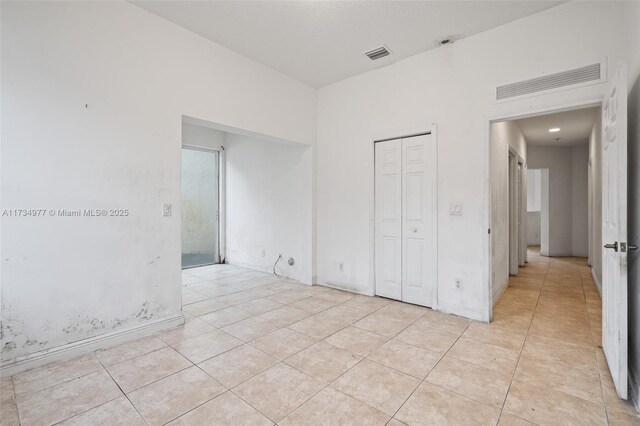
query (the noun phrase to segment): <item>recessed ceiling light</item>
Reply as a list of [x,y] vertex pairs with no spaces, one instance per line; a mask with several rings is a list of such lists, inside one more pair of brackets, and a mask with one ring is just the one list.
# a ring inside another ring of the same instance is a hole
[[558,128],[550,128],[548,131],[548,132],[553,133],[559,132],[562,129]]

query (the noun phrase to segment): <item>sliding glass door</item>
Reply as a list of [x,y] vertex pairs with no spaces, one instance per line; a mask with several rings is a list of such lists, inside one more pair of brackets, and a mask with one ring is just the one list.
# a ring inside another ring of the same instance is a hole
[[183,147],[182,152],[182,269],[187,268],[218,263],[218,161],[218,152],[202,150]]

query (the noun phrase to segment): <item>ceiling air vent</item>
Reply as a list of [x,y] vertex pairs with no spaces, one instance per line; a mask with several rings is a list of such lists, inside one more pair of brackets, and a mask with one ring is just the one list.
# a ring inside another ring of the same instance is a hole
[[603,81],[602,63],[596,63],[590,65],[558,73],[506,85],[498,86],[496,92],[496,100],[503,100],[567,87],[586,83]]
[[389,55],[390,51],[385,47],[383,46],[376,49],[366,52],[365,55],[369,57],[372,60],[376,60]]

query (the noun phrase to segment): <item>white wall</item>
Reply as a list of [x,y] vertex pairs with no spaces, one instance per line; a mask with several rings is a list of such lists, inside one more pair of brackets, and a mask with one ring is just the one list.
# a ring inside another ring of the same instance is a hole
[[541,211],[528,211],[527,214],[527,245],[540,246],[541,242]]
[[[311,284],[312,266],[311,240],[312,153],[310,147],[274,143],[243,136],[227,134],[225,145],[227,178],[226,194],[227,240],[227,259],[229,263],[270,272],[279,254],[283,253],[283,258],[278,264],[277,273]],[[287,261],[292,256],[296,262],[293,267],[288,266]]]
[[[182,116],[185,115],[311,146],[315,137],[315,90],[126,2],[1,2],[2,71],[2,143],[2,209],[36,208],[43,209],[123,208],[131,211],[128,217],[72,217],[2,218],[2,362],[101,334],[126,330],[180,314],[180,157]],[[161,217],[162,203],[173,203],[173,217]]]
[[540,169],[528,169],[527,172],[527,212],[536,212],[541,210],[541,173],[542,173]]
[[571,221],[572,233],[572,250],[573,256],[582,257],[588,257],[588,235],[589,231],[588,224],[588,177],[589,145],[582,145],[572,148],[572,192],[571,196],[572,206],[572,217]]
[[527,245],[534,245],[539,246],[541,242],[541,222],[542,190],[541,184],[542,176],[542,170],[538,169],[529,169],[527,172]]
[[[615,63],[626,55],[624,29],[621,24],[623,5],[616,3],[575,2],[567,4],[459,41],[453,45],[420,54],[386,67],[327,86],[318,91],[317,214],[317,273],[319,282],[340,281],[360,291],[373,291],[373,140],[380,135],[402,134],[406,129],[416,129],[432,123],[438,124],[438,251],[438,296],[440,308],[468,316],[488,319],[487,265],[490,260],[487,230],[491,221],[488,215],[488,118],[536,110],[556,108],[560,105],[590,100],[604,95],[604,85],[592,85],[509,102],[494,102],[494,86],[571,68],[597,58],[608,58],[609,63]],[[448,216],[448,206],[459,203],[464,205],[463,216]],[[333,267],[336,261],[344,262],[346,271],[343,275]],[[462,278],[463,286],[456,289],[455,278]]]
[[563,147],[529,146],[527,150],[527,158],[530,169],[549,169],[549,256],[575,256],[586,257],[588,253],[588,205],[587,201],[588,189],[588,146],[586,144],[576,147]]
[[492,201],[491,233],[492,239],[491,243],[492,251],[492,296],[496,297],[507,287],[509,275],[509,188],[509,153],[510,149],[516,153],[526,165],[526,141],[516,121],[503,121],[491,124],[491,163]]

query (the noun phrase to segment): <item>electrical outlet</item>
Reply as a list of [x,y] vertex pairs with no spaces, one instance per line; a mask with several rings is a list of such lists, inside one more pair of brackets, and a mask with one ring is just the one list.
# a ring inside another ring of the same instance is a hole
[[344,272],[344,264],[343,262],[339,262],[338,265],[338,271],[340,272]]
[[264,259],[266,256],[266,250],[264,249],[262,249],[261,254]]
[[462,289],[462,279],[460,278],[455,278],[454,281],[455,281],[455,285],[457,289]]
[[172,204],[170,203],[164,203],[162,207],[162,215],[165,216],[172,216]]

